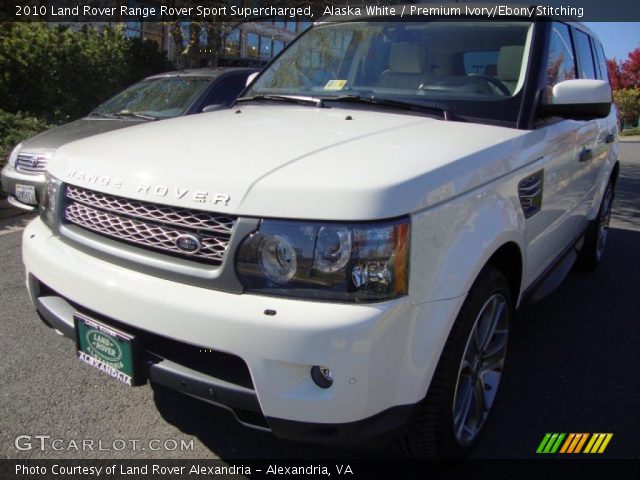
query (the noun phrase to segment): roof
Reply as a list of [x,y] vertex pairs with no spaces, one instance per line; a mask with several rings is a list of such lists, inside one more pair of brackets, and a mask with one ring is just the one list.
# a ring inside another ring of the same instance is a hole
[[155,78],[184,76],[203,77],[209,77],[214,78],[227,73],[236,72],[252,73],[260,70],[255,68],[235,67],[216,67],[214,68],[207,68],[189,69],[167,72],[165,72],[147,77],[148,79]]

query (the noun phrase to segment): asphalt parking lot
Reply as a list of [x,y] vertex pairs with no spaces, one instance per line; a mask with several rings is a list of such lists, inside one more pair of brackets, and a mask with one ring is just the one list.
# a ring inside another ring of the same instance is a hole
[[[20,250],[22,225],[28,216],[0,218],[0,458],[212,458],[233,459],[266,458],[299,459],[395,456],[393,452],[370,453],[335,450],[280,441],[269,434],[240,427],[227,412],[168,390],[149,387],[130,388],[111,380],[77,361],[72,342],[55,334],[40,321],[29,301],[24,284]],[[473,456],[479,458],[536,458],[535,449],[546,432],[610,432],[614,435],[604,455],[608,458],[640,458],[640,374],[640,138],[622,143],[622,166],[608,248],[602,265],[594,274],[571,273],[560,289],[539,303],[520,310],[512,336],[508,363],[497,410]],[[94,450],[77,451],[69,446],[80,440],[94,440]],[[16,436],[26,435],[32,440],[19,440],[22,450],[16,447]],[[50,437],[42,448],[37,435]]]

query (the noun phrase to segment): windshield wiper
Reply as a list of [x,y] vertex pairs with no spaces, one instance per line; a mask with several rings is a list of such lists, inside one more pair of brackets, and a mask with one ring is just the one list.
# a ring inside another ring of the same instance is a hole
[[114,114],[121,117],[133,117],[142,119],[147,120],[157,120],[157,117],[147,114],[140,112],[121,111]]
[[93,117],[110,118],[114,118],[115,115],[111,113],[93,112],[88,116]]
[[370,96],[366,96],[350,94],[334,97],[329,97],[323,98],[323,101],[334,101],[384,106],[409,111],[415,111],[441,115],[445,121],[453,120],[453,114],[447,109],[437,105],[429,105],[419,104]]
[[323,100],[319,98],[308,96],[281,95],[269,94],[260,94],[254,96],[238,98],[235,103],[264,100],[273,101],[279,101],[303,105],[309,105],[319,107],[323,107]]
[[95,112],[90,115],[93,116],[97,116],[105,118],[124,118],[131,117],[138,118],[151,121],[157,120],[157,117],[139,112],[120,111],[122,112],[113,112],[109,113]]

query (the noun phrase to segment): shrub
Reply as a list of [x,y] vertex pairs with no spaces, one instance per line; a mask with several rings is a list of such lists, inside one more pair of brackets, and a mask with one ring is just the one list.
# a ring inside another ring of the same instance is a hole
[[167,59],[166,52],[162,51],[157,43],[147,39],[133,38],[128,40],[128,47],[126,53],[126,59],[128,68],[127,75],[127,85],[132,84],[142,79],[154,74],[175,69],[174,65]]
[[622,89],[614,90],[613,97],[619,112],[619,117],[623,125],[628,125],[637,126],[640,115],[640,88],[629,88],[627,89]]
[[42,22],[7,22],[0,24],[0,109],[10,112],[23,112],[54,122],[69,121],[85,115],[120,90],[145,76],[172,68],[165,55],[154,42],[127,39],[121,26],[99,29],[84,25],[79,31],[63,26],[50,26]]
[[38,118],[20,113],[14,114],[0,110],[0,166],[4,166],[8,156],[15,145],[24,140],[36,134],[53,126]]

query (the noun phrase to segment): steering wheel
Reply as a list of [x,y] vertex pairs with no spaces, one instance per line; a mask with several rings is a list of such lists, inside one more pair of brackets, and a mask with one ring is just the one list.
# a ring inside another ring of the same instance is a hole
[[489,84],[497,88],[503,95],[508,96],[512,95],[510,91],[503,82],[498,79],[497,78],[475,73],[470,73],[472,74],[468,74],[469,77],[482,79]]
[[441,78],[433,84],[422,84],[419,89],[428,90],[450,90],[467,91],[482,95],[495,95],[496,91],[505,96],[511,96],[511,93],[505,85],[497,79],[483,75],[477,74],[470,74],[466,75],[458,75]]
[[295,63],[291,63],[292,69],[298,77],[301,82],[305,88],[313,86],[314,83],[312,79],[298,67]]

